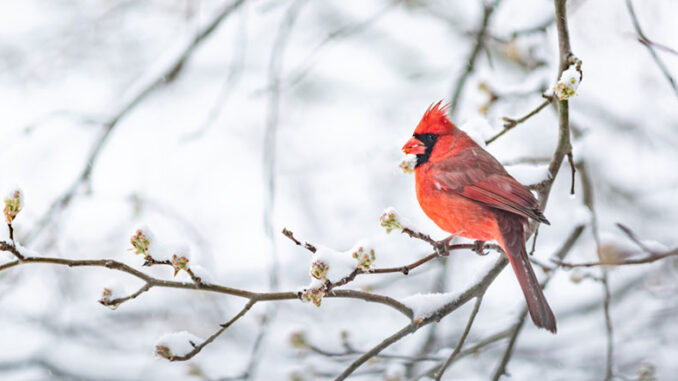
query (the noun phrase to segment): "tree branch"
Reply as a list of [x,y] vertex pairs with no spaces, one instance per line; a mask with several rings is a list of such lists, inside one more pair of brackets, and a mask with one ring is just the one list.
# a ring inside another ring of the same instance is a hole
[[182,356],[174,356],[168,359],[171,361],[185,361],[190,359],[200,352],[204,347],[212,342],[227,329],[239,319],[246,314],[257,301],[253,299],[250,299],[240,312],[227,322],[221,325],[220,329],[218,330],[199,345],[195,346],[193,350],[186,354]]
[[338,381],[346,379],[353,371],[386,348],[399,340],[403,337],[408,335],[433,322],[437,322],[457,309],[473,298],[478,296],[484,292],[507,264],[508,260],[505,255],[501,255],[497,260],[493,268],[486,273],[483,278],[475,283],[459,295],[457,299],[441,307],[427,317],[423,318],[416,318],[409,324],[397,332],[385,339],[377,345],[357,359],[334,380]]
[[492,4],[485,4],[484,7],[483,18],[479,29],[476,35],[475,43],[466,62],[465,69],[457,81],[453,91],[449,107],[449,112],[452,116],[456,111],[460,96],[467,79],[471,72],[473,72],[477,58],[484,45],[491,16],[499,4],[501,0],[494,0]]
[[483,294],[476,297],[476,302],[470,315],[466,326],[459,340],[457,345],[452,353],[440,368],[438,372],[435,374],[434,379],[440,381],[444,373],[448,367],[455,359],[459,354],[468,335],[474,322],[476,316],[479,310],[480,306],[482,302]]
[[678,96],[678,86],[676,82],[669,72],[663,61],[659,57],[656,52],[654,48],[654,44],[650,43],[648,38],[646,37],[641,28],[634,9],[631,0],[626,0],[626,5],[631,18],[632,23],[639,38],[638,41],[645,45],[652,58],[660,69],[672,88],[676,96]]
[[602,261],[579,263],[555,262],[565,268],[589,267],[602,266],[618,266],[642,264],[647,264],[669,257],[678,255],[678,248],[665,251],[658,251],[649,249],[648,247],[638,240],[634,233],[628,228],[621,224],[617,224],[618,228],[624,232],[641,250],[648,254],[647,256],[639,258],[632,258],[619,261]]
[[[37,264],[51,264],[72,267],[101,267],[127,273],[148,283],[150,288],[155,287],[199,290],[224,294],[245,298],[258,302],[265,301],[293,300],[299,299],[299,292],[294,291],[282,292],[256,292],[203,282],[199,284],[192,282],[183,282],[159,279],[146,274],[128,265],[118,261],[109,259],[85,260],[45,257],[30,257],[24,256],[22,260],[13,261],[0,265],[0,272],[20,265]],[[390,297],[357,290],[333,290],[332,294],[325,296],[330,297],[359,299],[386,305],[400,312],[408,318],[412,318],[412,311],[400,302]],[[6,251],[16,255],[19,251],[12,245],[4,241],[0,241],[0,251]]]
[[485,142],[488,146],[490,144],[518,125],[525,122],[527,120],[538,113],[552,103],[555,98],[554,96],[541,95],[547,99],[541,103],[534,109],[524,116],[518,119],[513,119],[506,117],[503,118],[504,122],[504,129],[489,139]]
[[105,144],[115,128],[123,118],[156,89],[175,78],[196,49],[209,37],[226,18],[243,4],[245,0],[236,0],[221,9],[210,22],[205,25],[192,39],[185,42],[174,59],[163,66],[162,70],[150,72],[148,77],[143,77],[129,90],[131,96],[124,97],[123,103],[118,107],[117,111],[102,124],[103,131],[99,137],[94,143],[91,150],[79,175],[67,189],[67,190],[56,199],[24,240],[28,245],[36,238],[53,219],[55,215],[68,206],[76,194],[79,188],[89,180]]

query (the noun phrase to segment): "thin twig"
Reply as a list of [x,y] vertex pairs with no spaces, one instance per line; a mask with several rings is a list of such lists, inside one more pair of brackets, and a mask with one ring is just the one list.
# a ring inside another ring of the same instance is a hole
[[296,245],[304,247],[306,249],[312,253],[315,253],[318,249],[313,245],[307,242],[302,242],[295,238],[294,233],[290,230],[286,228],[283,228],[282,233],[284,235],[294,242]]
[[88,182],[95,167],[99,157],[108,139],[119,122],[150,94],[159,87],[175,78],[195,51],[217,28],[229,15],[243,4],[245,0],[236,0],[221,9],[212,20],[203,27],[193,39],[189,41],[172,62],[159,71],[151,78],[143,78],[131,88],[132,96],[127,97],[115,113],[102,124],[103,130],[100,136],[93,144],[84,166],[80,173],[63,194],[56,199],[23,241],[29,244],[42,232],[58,213],[68,206],[81,186]]
[[[602,275],[600,281],[604,292],[603,305],[603,309],[605,321],[607,342],[606,349],[605,381],[611,381],[613,376],[614,345],[612,321],[610,311],[611,292],[609,285],[608,269],[602,266],[601,271]],[[593,182],[586,165],[586,161],[579,164],[579,171],[582,183],[584,195],[583,199],[584,205],[590,210],[592,231],[598,254],[600,259],[601,251],[601,244],[593,189]]]
[[306,1],[302,0],[295,0],[288,8],[280,25],[272,50],[268,68],[269,94],[263,145],[263,180],[264,184],[263,215],[264,232],[270,244],[269,254],[271,262],[269,266],[269,279],[271,288],[277,288],[279,282],[278,267],[278,256],[274,236],[273,214],[275,209],[276,181],[276,170],[277,133],[279,121],[281,90],[280,92],[280,82],[284,54],[289,37],[298,15]]
[[518,125],[525,122],[530,118],[538,113],[554,101],[555,97],[551,96],[544,96],[546,99],[534,109],[528,113],[524,116],[518,119],[513,119],[506,117],[503,118],[504,122],[504,129],[486,141],[485,143],[489,145],[490,144]]
[[511,33],[512,39],[522,36],[529,35],[537,33],[544,33],[555,21],[555,17],[550,17],[543,22],[531,27],[516,30]]
[[573,195],[575,194],[575,183],[576,171],[576,167],[573,156],[572,150],[570,150],[567,154],[568,161],[571,169],[571,185],[570,194]]
[[631,0],[626,0],[626,4],[634,27],[639,37],[639,41],[645,46],[653,59],[669,83],[677,97],[678,95],[678,86],[676,82],[669,72],[663,61],[658,56],[654,48],[654,44],[646,43],[650,40],[646,37],[641,28],[634,9]]
[[[324,291],[328,293],[336,287],[342,286],[354,280],[359,274],[374,274],[397,273],[401,273],[404,275],[408,275],[410,271],[432,260],[440,257],[439,253],[435,252],[407,265],[403,266],[384,268],[376,268],[372,269],[368,272],[365,272],[359,269],[356,269],[346,276],[338,281],[327,284]],[[447,251],[463,250],[467,249],[473,251],[477,250],[476,244],[452,244],[447,246]],[[497,244],[485,244],[481,250],[494,250],[501,254],[504,253],[503,249]]]
[[105,306],[116,308],[121,304],[132,299],[134,299],[143,293],[149,291],[152,286],[150,283],[145,283],[139,290],[125,297],[123,297],[112,299],[103,298],[99,300],[99,304],[100,303]]
[[449,107],[449,111],[450,115],[454,115],[458,104],[461,93],[470,74],[474,69],[476,62],[478,56],[484,46],[490,19],[494,11],[500,3],[500,0],[494,0],[492,4],[485,4],[484,7],[483,18],[477,33],[474,45],[468,57],[464,71],[456,82],[452,95]]
[[565,268],[589,267],[602,266],[617,266],[643,264],[647,264],[669,257],[678,255],[678,248],[665,251],[660,251],[652,250],[640,241],[635,234],[627,227],[621,224],[617,224],[618,228],[624,232],[642,251],[649,255],[639,258],[634,258],[617,261],[612,261],[606,260],[602,261],[579,263],[571,263],[560,261],[553,261],[556,263]]
[[[323,349],[311,344],[307,344],[306,348],[312,352],[329,358],[337,358],[338,361],[343,361],[345,357],[352,356],[363,353],[365,352],[352,348],[350,348],[342,352],[334,352]],[[440,361],[443,359],[438,356],[412,356],[393,354],[379,354],[374,357],[386,359],[406,360],[411,362],[426,361]]]
[[609,279],[607,269],[603,268],[603,274],[601,282],[603,286],[604,293],[603,304],[603,309],[605,321],[607,342],[606,349],[605,381],[611,381],[613,377],[614,347],[614,341],[612,320],[610,311],[611,297],[611,293],[609,285]]
[[[477,355],[480,350],[484,349],[488,346],[506,338],[511,334],[512,330],[511,329],[507,329],[489,336],[487,338],[480,340],[466,349],[462,350],[453,360],[451,363],[454,363],[460,359],[470,355]],[[436,364],[436,365],[421,373],[409,379],[412,380],[418,380],[424,377],[433,377],[440,368],[442,364]]]
[[500,362],[493,374],[492,381],[498,381],[502,376],[506,374],[506,368],[512,356],[515,345],[519,334],[525,322],[528,311],[526,307],[524,307],[521,312],[516,322],[513,326],[510,332],[509,339],[506,349],[503,354]]
[[481,294],[476,298],[476,302],[470,315],[466,326],[459,340],[457,345],[452,353],[441,367],[439,371],[435,374],[434,379],[439,381],[448,367],[454,360],[459,354],[468,335],[470,331],[483,299],[483,294]]
[[650,40],[645,37],[638,37],[637,39],[640,43],[648,45],[651,45],[656,48],[663,51],[674,55],[678,55],[678,51],[672,48],[662,44]]
[[192,358],[201,351],[204,347],[212,342],[227,329],[239,319],[247,313],[256,302],[256,300],[251,299],[243,308],[240,312],[227,322],[221,325],[220,329],[218,330],[200,344],[195,346],[193,350],[182,356],[175,356],[168,359],[171,361],[184,361],[188,360]]
[[294,69],[290,70],[291,74],[286,77],[283,81],[283,85],[287,88],[294,86],[300,82],[309,75],[313,68],[316,60],[315,59],[324,48],[328,46],[333,42],[341,41],[341,39],[364,31],[377,22],[386,15],[399,4],[401,0],[388,1],[385,6],[366,18],[355,23],[345,25],[328,33],[323,40],[314,47],[301,62],[304,62]]

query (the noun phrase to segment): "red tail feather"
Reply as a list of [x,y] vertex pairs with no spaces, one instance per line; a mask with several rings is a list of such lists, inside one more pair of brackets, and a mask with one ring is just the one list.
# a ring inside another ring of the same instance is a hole
[[557,330],[555,317],[542,291],[542,289],[534,273],[529,261],[524,245],[519,255],[508,254],[508,257],[526,299],[528,310],[533,321],[536,326],[547,329],[553,333]]

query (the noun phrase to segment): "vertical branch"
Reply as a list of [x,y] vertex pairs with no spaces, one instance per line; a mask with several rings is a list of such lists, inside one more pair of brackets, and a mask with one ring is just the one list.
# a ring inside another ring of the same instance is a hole
[[[605,320],[607,339],[606,354],[605,381],[612,380],[613,358],[614,350],[613,329],[610,311],[611,294],[609,286],[608,271],[607,267],[601,265],[601,277],[600,282],[603,288],[604,295],[603,302],[603,309]],[[593,236],[596,244],[597,252],[601,261],[600,254],[600,241],[598,223],[594,205],[594,200],[592,180],[585,162],[581,162],[578,167],[583,187],[583,201],[591,213],[591,220]]]
[[498,381],[506,372],[506,368],[512,356],[515,345],[519,334],[525,322],[528,311],[526,307],[524,307],[519,316],[517,322],[513,326],[509,337],[509,341],[500,362],[492,376],[492,381]]
[[[268,89],[269,93],[263,149],[264,205],[263,221],[265,234],[269,243],[270,262],[269,273],[269,282],[271,290],[277,290],[279,282],[279,267],[277,251],[274,234],[274,220],[276,173],[275,174],[277,132],[279,123],[280,103],[280,84],[281,80],[284,54],[291,31],[305,1],[301,0],[296,0],[289,7],[283,19],[273,46],[269,63],[269,84]],[[253,378],[257,364],[258,353],[269,329],[271,321],[274,317],[276,312],[275,306],[270,306],[264,315],[261,330],[253,349],[251,362],[246,373],[246,379]]]
[[341,381],[345,379],[367,360],[375,356],[385,348],[417,330],[419,326],[416,322],[412,322],[397,332],[387,338],[349,365],[340,375],[335,378],[335,381]]
[[283,58],[288,39],[294,24],[304,2],[297,0],[289,7],[279,28],[273,47],[269,64],[269,82],[268,89],[269,93],[263,149],[264,205],[263,223],[266,236],[270,243],[271,262],[270,281],[271,288],[277,287],[278,281],[277,267],[278,263],[274,237],[273,214],[275,203],[275,194],[276,178],[275,174],[277,133],[279,121],[280,105],[280,87]]
[[471,72],[473,72],[477,58],[484,45],[491,16],[501,0],[495,0],[490,4],[485,4],[483,16],[480,27],[476,35],[476,39],[475,44],[467,60],[465,69],[457,81],[450,101],[449,112],[451,116],[455,113],[461,93],[465,85],[467,79]]
[[[542,210],[547,203],[551,188],[562,165],[564,158],[571,150],[569,115],[569,104],[568,100],[558,100],[558,112],[559,134],[556,151],[549,165],[548,169],[550,181],[545,184],[538,192],[538,197]],[[566,13],[566,0],[554,0],[556,22],[559,44],[559,66],[557,78],[560,78],[562,72],[566,70],[570,64],[570,60],[573,56],[570,45]]]
[[476,303],[475,303],[464,331],[461,336],[458,343],[453,352],[445,362],[440,368],[434,377],[435,380],[440,381],[444,373],[449,366],[455,359],[459,354],[468,335],[473,324],[480,307],[484,293],[476,297]]

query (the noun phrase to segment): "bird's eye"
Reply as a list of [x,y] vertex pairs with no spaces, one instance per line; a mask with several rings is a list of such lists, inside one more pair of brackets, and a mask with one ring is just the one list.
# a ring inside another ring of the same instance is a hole
[[428,148],[433,147],[438,138],[438,134],[429,133],[426,133],[422,134],[414,134],[413,136],[424,144],[424,146]]

